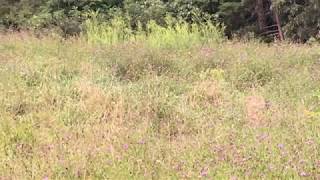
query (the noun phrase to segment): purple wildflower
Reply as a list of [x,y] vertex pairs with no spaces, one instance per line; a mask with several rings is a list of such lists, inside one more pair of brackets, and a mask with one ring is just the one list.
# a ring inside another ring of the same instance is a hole
[[284,144],[278,144],[278,148],[281,149],[285,148],[284,147]]
[[146,143],[145,142],[142,138],[138,143],[142,145]]
[[124,150],[128,150],[129,146],[128,144],[124,144],[123,147]]
[[301,177],[305,177],[309,176],[309,174],[303,171],[299,174]]
[[202,168],[201,173],[200,171],[200,176],[203,177],[207,177],[208,175],[208,168]]

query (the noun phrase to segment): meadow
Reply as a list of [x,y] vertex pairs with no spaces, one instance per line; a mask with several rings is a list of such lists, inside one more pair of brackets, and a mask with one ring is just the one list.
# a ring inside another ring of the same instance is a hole
[[[97,26],[89,22],[89,35],[66,39],[52,35],[37,37],[29,33],[9,33],[0,35],[0,179],[177,179],[320,179],[320,44],[295,44],[287,42],[277,42],[268,44],[255,41],[224,40],[221,36],[221,32],[213,25],[205,25],[206,29],[194,26],[192,31],[186,30],[183,23],[172,29],[162,29],[151,23],[150,29],[154,28],[148,36],[141,34],[123,36],[131,33],[124,28],[116,29]],[[121,23],[113,26],[121,27]]]

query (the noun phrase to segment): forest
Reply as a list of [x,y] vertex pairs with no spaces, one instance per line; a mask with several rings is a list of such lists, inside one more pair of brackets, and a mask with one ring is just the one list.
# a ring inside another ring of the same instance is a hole
[[269,41],[274,39],[274,37],[291,40],[297,42],[302,42],[319,40],[320,16],[320,0],[212,0],[0,0],[0,26],[2,30],[33,30],[45,32],[46,30],[55,31],[63,35],[75,35],[86,30],[84,23],[88,18],[91,18],[93,13],[98,16],[100,22],[108,22],[117,17],[124,17],[131,28],[136,29],[139,24],[145,25],[151,20],[155,20],[158,25],[167,26],[165,18],[169,16],[176,18],[182,19],[188,22],[199,22],[207,20],[222,24],[225,28],[225,34],[230,38],[236,37],[249,38],[254,37]]

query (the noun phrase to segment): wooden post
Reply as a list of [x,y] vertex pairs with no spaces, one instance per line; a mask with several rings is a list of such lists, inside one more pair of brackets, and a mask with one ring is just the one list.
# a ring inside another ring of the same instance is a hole
[[279,34],[280,41],[283,41],[284,39],[284,37],[281,27],[280,19],[278,13],[277,9],[275,6],[273,13],[274,11],[274,15],[276,22],[278,30],[278,34]]

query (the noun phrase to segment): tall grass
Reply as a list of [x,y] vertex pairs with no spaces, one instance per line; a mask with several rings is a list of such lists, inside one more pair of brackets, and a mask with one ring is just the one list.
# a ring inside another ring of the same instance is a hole
[[112,19],[110,22],[101,22],[96,19],[98,18],[93,17],[85,22],[86,32],[86,36],[89,43],[97,43],[102,44],[111,45],[119,43],[130,40],[134,37],[132,29],[130,29],[122,17]]
[[[97,30],[98,34],[90,43],[81,39],[58,39],[54,37],[36,38],[29,34],[14,34],[0,35],[0,179],[201,179],[319,179],[320,169],[320,45],[276,44],[262,44],[255,42],[223,42],[217,46],[216,42],[209,42],[190,35],[190,30],[182,36],[193,42],[192,46],[170,39],[180,38],[175,28],[159,29],[159,32],[145,33],[140,37],[136,34],[132,40],[111,29],[106,31],[105,37],[117,36],[111,41],[101,42],[100,32],[104,29]],[[162,44],[160,33],[167,37],[166,32],[170,40]],[[180,43],[181,49],[177,51],[173,43]],[[186,27],[179,26],[181,32],[187,32]],[[136,43],[127,43],[129,39]]]
[[100,22],[94,17],[90,19],[85,22],[86,30],[86,37],[90,43],[95,43],[108,45],[112,45],[120,43],[126,41],[145,41],[150,46],[158,48],[189,48],[193,46],[205,43],[212,42],[221,42],[224,36],[223,33],[223,26],[215,23],[208,20],[208,21],[190,24],[183,20],[175,20],[171,17],[167,17],[166,20],[167,26],[165,27],[158,25],[155,21],[151,21],[147,23],[145,30],[140,26],[135,30],[131,28],[126,20],[122,18],[116,18],[112,19],[110,23]]

